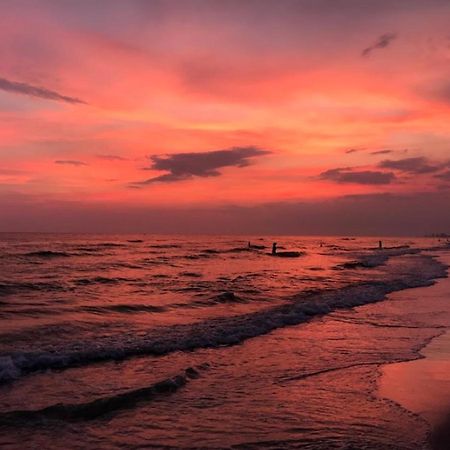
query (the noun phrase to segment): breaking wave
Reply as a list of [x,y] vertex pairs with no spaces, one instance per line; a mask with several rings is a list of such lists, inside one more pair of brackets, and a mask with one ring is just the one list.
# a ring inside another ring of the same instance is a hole
[[377,250],[373,253],[365,255],[360,255],[354,260],[343,263],[336,266],[335,269],[344,269],[367,268],[373,268],[384,264],[392,257],[406,255],[411,255],[416,254],[420,252],[420,250],[415,248],[411,248],[408,246],[396,246],[398,247],[385,248],[381,251],[377,251]]
[[[74,343],[64,348],[54,348],[50,351],[9,353],[0,356],[0,381],[5,382],[34,371],[50,369],[62,369],[74,366],[86,365],[96,361],[119,360],[142,354],[161,355],[176,351],[184,351],[203,348],[237,344],[247,339],[264,334],[281,327],[302,323],[316,316],[323,315],[341,308],[350,308],[381,300],[388,294],[399,290],[433,284],[435,278],[446,276],[445,266],[430,256],[420,255],[407,256],[400,272],[386,271],[386,278],[354,283],[345,287],[295,296],[286,303],[255,312],[229,317],[216,318],[193,324],[185,324],[156,328],[143,335],[124,333],[120,335],[101,337],[95,343],[87,342]],[[231,301],[238,300],[228,295],[222,301]]]
[[45,420],[63,420],[67,421],[90,420],[119,410],[132,408],[140,402],[152,400],[163,395],[167,395],[176,392],[190,381],[198,378],[201,371],[207,369],[208,364],[201,364],[203,365],[188,368],[181,373],[175,376],[145,387],[110,396],[102,397],[89,402],[75,404],[61,403],[55,404],[42,409],[32,410],[18,410],[0,413],[0,425],[10,425],[14,426],[18,421],[21,425],[25,422],[29,422],[33,423]]

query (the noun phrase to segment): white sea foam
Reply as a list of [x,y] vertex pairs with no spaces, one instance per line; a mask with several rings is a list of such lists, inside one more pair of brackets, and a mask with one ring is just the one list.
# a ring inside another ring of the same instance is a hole
[[[381,300],[390,292],[432,284],[434,279],[446,275],[445,267],[430,256],[413,255],[405,257],[405,264],[400,264],[401,270],[394,272],[387,270],[385,278],[351,284],[343,288],[294,297],[291,301],[282,305],[238,316],[217,318],[190,325],[178,325],[153,329],[145,335],[122,334],[99,339],[94,342],[81,342],[68,346],[40,352],[22,352],[3,356],[0,360],[0,381],[8,381],[32,371],[51,369],[60,369],[73,366],[84,365],[97,361],[118,360],[142,354],[161,355],[176,351],[184,351],[193,349],[237,344],[249,338],[264,334],[281,327],[302,323],[317,315],[322,315],[340,308],[349,308]],[[387,256],[397,256],[413,252],[399,249]],[[386,262],[384,255],[379,261]]]

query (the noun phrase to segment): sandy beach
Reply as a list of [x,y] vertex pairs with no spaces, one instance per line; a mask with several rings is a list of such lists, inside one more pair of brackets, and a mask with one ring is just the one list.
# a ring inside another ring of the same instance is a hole
[[[404,291],[391,294],[389,298],[392,302],[409,305],[409,309],[413,309],[415,315],[420,317],[421,327],[425,328],[435,328],[439,335],[431,340],[425,347],[420,350],[416,360],[386,365],[382,369],[382,376],[379,382],[379,395],[394,401],[410,411],[423,417],[428,423],[432,431],[441,426],[447,419],[450,411],[450,278],[439,279],[433,287],[419,288],[412,291]],[[440,258],[446,264],[450,263],[448,256],[444,256]],[[449,441],[443,446],[434,448],[448,448]]]

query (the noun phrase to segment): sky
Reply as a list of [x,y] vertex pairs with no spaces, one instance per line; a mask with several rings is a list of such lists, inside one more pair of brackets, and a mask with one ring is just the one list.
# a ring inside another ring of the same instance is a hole
[[61,0],[0,0],[0,231],[321,234],[411,235],[450,231],[450,2],[446,0]]

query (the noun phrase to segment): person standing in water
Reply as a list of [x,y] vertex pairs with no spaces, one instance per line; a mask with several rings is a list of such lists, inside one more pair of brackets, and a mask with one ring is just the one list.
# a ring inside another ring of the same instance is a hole
[[275,255],[277,250],[277,244],[275,241],[272,245],[272,255]]

